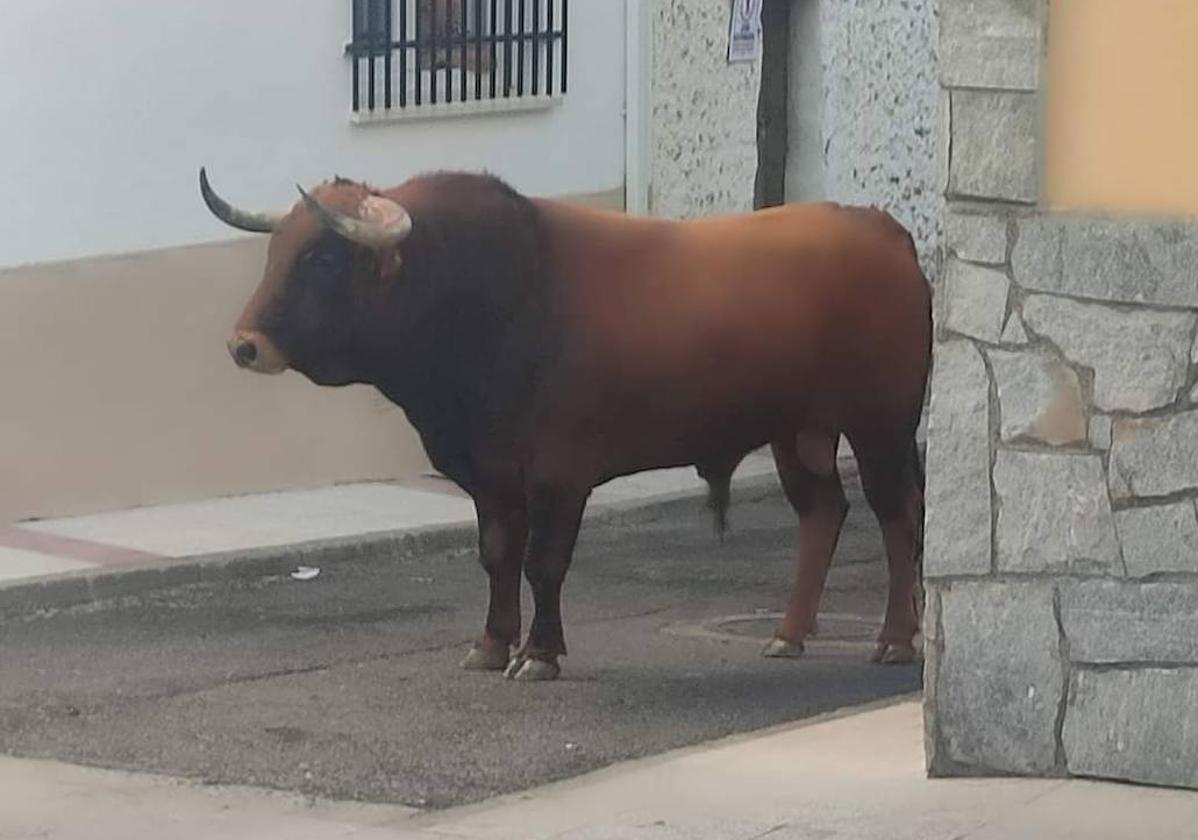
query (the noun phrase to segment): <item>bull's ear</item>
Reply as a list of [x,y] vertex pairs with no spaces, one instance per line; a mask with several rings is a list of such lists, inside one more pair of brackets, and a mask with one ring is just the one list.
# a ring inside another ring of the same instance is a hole
[[297,185],[305,204],[320,220],[323,225],[349,241],[372,248],[381,249],[400,245],[412,231],[412,219],[400,204],[381,196],[369,195],[362,201],[355,216],[325,206],[316,198]]
[[377,271],[380,281],[387,282],[394,281],[399,277],[403,263],[402,253],[399,245],[381,248],[375,250]]
[[376,257],[379,279],[384,282],[395,280],[399,276],[403,263],[402,246],[411,229],[412,224],[406,210],[395,202],[380,195],[372,194],[363,199],[359,206],[358,215],[363,221],[383,227],[393,227],[398,224],[407,226],[403,236],[395,240],[374,246]]

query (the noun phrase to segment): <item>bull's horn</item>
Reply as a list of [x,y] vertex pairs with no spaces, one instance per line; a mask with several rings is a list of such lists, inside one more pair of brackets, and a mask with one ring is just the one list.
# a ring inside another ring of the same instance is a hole
[[324,225],[349,241],[373,248],[394,247],[403,242],[412,229],[412,220],[406,210],[398,203],[377,195],[371,195],[364,201],[363,214],[371,218],[356,218],[324,206],[319,201],[297,185],[300,193],[307,207],[318,216]]
[[215,216],[232,227],[249,232],[262,233],[271,233],[281,221],[284,213],[252,213],[235,208],[215,193],[208,180],[205,169],[201,167],[199,175],[201,194],[206,205]]

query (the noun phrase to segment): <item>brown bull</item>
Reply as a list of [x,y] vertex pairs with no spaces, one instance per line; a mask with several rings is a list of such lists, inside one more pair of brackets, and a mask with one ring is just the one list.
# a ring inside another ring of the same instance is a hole
[[[294,368],[322,386],[369,382],[406,411],[435,466],[469,492],[477,508],[482,564],[490,577],[490,604],[483,635],[463,664],[466,668],[501,670],[519,679],[552,679],[565,652],[559,599],[588,495],[595,486],[615,477],[649,469],[693,465],[708,482],[721,525],[731,473],[746,453],[770,443],[785,492],[800,519],[797,577],[786,613],[765,655],[797,656],[815,625],[819,600],[847,507],[836,465],[836,444],[843,434],[855,451],[866,496],[881,525],[890,573],[888,604],[875,655],[877,661],[910,661],[918,622],[915,600],[923,479],[914,440],[930,363],[930,293],[907,232],[884,212],[825,204],[790,206],[742,216],[680,222],[636,218],[523,197],[494,178],[461,174],[431,174],[382,192],[342,179],[319,186],[284,215],[253,214],[234,209],[213,193],[201,170],[202,194],[213,213],[236,228],[273,233],[263,280],[234,329],[228,348],[240,366],[268,374]],[[533,591],[536,614],[522,646],[520,599],[522,569]]]

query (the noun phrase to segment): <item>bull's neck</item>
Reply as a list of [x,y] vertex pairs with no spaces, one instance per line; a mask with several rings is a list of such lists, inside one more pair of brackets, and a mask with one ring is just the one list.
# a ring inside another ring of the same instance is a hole
[[409,413],[423,414],[446,400],[452,388],[453,372],[446,363],[452,354],[445,337],[445,330],[433,328],[433,324],[443,324],[448,313],[429,311],[418,323],[401,304],[392,308],[392,314],[379,314],[364,332],[377,338],[362,348],[362,365],[367,374],[366,381],[372,383],[386,397]]

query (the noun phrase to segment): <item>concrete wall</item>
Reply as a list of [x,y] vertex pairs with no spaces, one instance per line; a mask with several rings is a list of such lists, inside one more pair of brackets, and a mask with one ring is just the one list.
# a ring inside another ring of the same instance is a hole
[[884,207],[913,232],[926,270],[936,273],[944,200],[938,185],[938,129],[940,92],[937,75],[938,0],[794,0],[791,17],[790,142],[787,171],[787,198],[792,201],[825,199]]
[[620,3],[571,3],[571,89],[559,105],[546,111],[362,126],[350,122],[349,0],[277,0],[158,4],[126,0],[43,0],[6,6],[0,46],[8,72],[0,72],[0,110],[9,129],[0,136],[0,381],[0,522],[226,494],[403,476],[426,468],[419,442],[401,414],[368,390],[324,391],[291,374],[272,380],[237,373],[222,346],[232,323],[262,273],[264,240],[239,237],[210,216],[198,197],[197,167],[206,163],[217,187],[239,205],[284,208],[296,199],[295,185],[342,174],[387,185],[432,168],[491,169],[532,194],[584,196],[607,206],[622,205],[624,172],[624,9]]
[[1048,30],[1045,0],[942,0],[941,78],[951,105],[946,234],[948,258],[939,306],[929,434],[926,549],[927,739],[929,767],[935,775],[990,773],[1092,776],[1198,788],[1198,515],[1198,273],[1198,224],[1191,219],[1110,217],[1051,211],[1042,192],[1044,56],[1090,30]]
[[731,6],[730,0],[652,0],[653,43],[651,92],[652,112],[652,144],[650,210],[655,215],[679,218],[752,211],[757,160],[756,127],[761,62],[726,63]]

